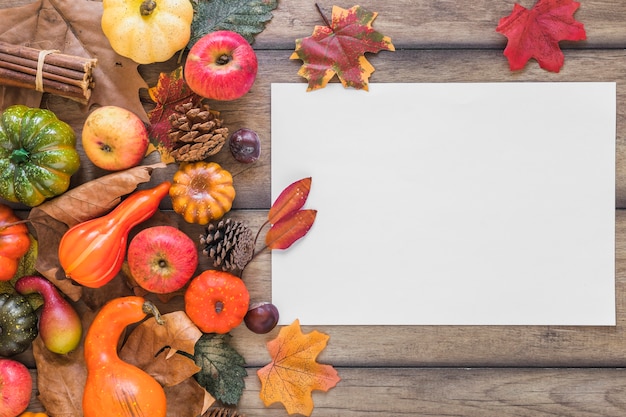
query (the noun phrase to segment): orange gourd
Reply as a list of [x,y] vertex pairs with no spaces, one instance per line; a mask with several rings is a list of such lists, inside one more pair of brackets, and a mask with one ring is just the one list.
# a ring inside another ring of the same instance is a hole
[[217,163],[200,161],[200,162],[181,164],[178,170],[174,175],[173,182],[169,192],[172,202],[174,211],[182,215],[187,223],[195,223],[203,225],[220,218],[231,209],[233,201],[236,195],[231,174]]
[[126,253],[126,244],[129,232],[133,227],[149,218],[157,211],[160,202],[167,194],[171,184],[168,180],[153,188],[144,190],[136,191],[123,201],[109,213],[103,216],[80,223],[69,229],[62,238],[58,248],[59,261],[67,277],[82,285],[93,288],[98,288],[109,282],[121,269]]
[[21,414],[17,417],[48,417],[48,414],[41,412],[25,412]]
[[22,223],[14,224],[22,219],[16,216],[11,208],[4,204],[0,204],[0,281],[6,281],[12,279],[17,270],[19,259],[28,251],[31,243],[27,226]]
[[103,306],[96,316],[87,333],[84,344],[84,354],[87,371],[87,377],[83,397],[83,417],[138,417],[142,416],[166,417],[166,398],[162,386],[151,376],[142,370],[120,359],[117,350],[119,338],[126,327],[145,318],[148,313],[154,313],[158,323],[162,321],[154,305],[141,297],[129,296],[112,299]]

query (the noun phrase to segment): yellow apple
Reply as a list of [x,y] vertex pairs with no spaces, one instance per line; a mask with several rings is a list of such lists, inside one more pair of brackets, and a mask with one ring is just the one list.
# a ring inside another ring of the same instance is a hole
[[85,121],[82,132],[82,146],[89,160],[98,167],[110,171],[117,171],[130,168],[139,165],[145,156],[149,143],[148,133],[145,124],[136,114],[122,107],[110,105],[98,108],[88,115]]

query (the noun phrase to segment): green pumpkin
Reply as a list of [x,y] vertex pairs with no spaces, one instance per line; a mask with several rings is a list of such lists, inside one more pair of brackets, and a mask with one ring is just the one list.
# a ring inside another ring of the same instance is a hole
[[31,305],[25,297],[16,293],[12,294],[4,293],[0,293],[0,356],[9,357],[23,352],[28,349],[38,333],[38,319],[36,314]]
[[46,109],[32,108],[22,105],[13,105],[4,110],[0,118],[0,197],[12,202],[19,202],[31,207],[39,205],[47,199],[63,193],[70,187],[70,177],[79,169],[80,161],[76,146],[76,139],[73,129],[66,123],[58,119],[54,113]]

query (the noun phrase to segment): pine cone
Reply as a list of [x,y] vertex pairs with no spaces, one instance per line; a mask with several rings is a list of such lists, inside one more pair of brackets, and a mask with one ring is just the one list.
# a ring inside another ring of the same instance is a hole
[[204,245],[203,252],[208,257],[213,260],[213,266],[218,267],[225,271],[237,274],[243,270],[254,254],[254,235],[251,229],[244,223],[229,218],[224,220],[220,220],[217,224],[211,223],[207,226],[206,235],[200,235],[200,245]]
[[171,156],[178,162],[186,162],[199,161],[217,153],[222,149],[228,135],[228,128],[222,126],[223,121],[219,119],[215,112],[210,111],[208,104],[202,102],[198,104],[190,102],[175,107],[175,112],[169,116],[171,127],[167,135],[172,144]]
[[240,414],[235,409],[223,407],[217,407],[208,410],[202,417],[245,417],[244,414]]

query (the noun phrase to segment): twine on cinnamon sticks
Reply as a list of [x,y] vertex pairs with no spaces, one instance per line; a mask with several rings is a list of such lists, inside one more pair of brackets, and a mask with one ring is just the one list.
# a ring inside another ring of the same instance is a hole
[[89,100],[94,83],[93,78],[93,69],[97,63],[96,59],[87,58],[59,53],[59,50],[42,50],[0,42],[0,85],[32,89],[65,97],[86,104]]

